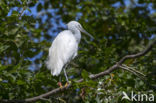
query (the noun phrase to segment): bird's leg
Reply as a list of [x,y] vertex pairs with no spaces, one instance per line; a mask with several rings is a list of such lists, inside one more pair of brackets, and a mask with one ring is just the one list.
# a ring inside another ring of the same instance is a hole
[[64,73],[67,83],[69,81],[66,73],[66,69],[65,71],[66,68],[64,68]]
[[63,67],[65,77],[67,82],[66,81],[65,87],[67,87],[70,82],[67,75],[66,70],[66,69],[68,66],[68,64],[66,64],[64,68]]
[[58,84],[61,89],[63,87],[61,81],[61,77],[60,75]]
[[68,77],[66,71],[67,64],[64,69],[64,73],[67,83],[66,81],[65,87],[67,87],[69,83]]

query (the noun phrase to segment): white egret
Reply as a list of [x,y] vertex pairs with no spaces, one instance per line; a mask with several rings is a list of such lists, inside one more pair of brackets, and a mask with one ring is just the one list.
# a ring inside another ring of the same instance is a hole
[[63,30],[65,31],[60,32],[54,40],[50,48],[49,47],[49,51],[48,60],[46,62],[47,67],[50,71],[51,69],[51,73],[53,76],[57,76],[61,73],[62,69],[64,70],[64,74],[66,78],[67,83],[68,82],[68,78],[66,72],[66,68],[68,63],[77,56],[78,49],[78,45],[81,39],[81,32],[85,33],[86,34],[92,38],[94,38],[89,33],[82,28],[81,24],[76,21],[71,21],[67,24],[68,30]]

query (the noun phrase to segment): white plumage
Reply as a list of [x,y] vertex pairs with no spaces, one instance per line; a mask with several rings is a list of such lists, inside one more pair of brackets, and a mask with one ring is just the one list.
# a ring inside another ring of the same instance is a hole
[[[51,74],[54,76],[58,76],[64,67],[64,71],[65,70],[64,66],[73,59],[74,59],[77,54],[78,49],[78,45],[80,41],[81,37],[81,35],[80,31],[81,31],[90,36],[93,38],[90,34],[85,31],[79,23],[75,21],[72,21],[67,24],[68,28],[68,30],[63,30],[65,31],[60,32],[54,40],[50,48],[49,47],[49,51],[48,60],[46,62],[47,67],[50,71],[51,69]],[[67,77],[66,78],[68,81]],[[66,76],[66,73],[65,74]]]
[[47,61],[47,65],[48,69],[52,70],[51,71],[51,73],[53,76],[57,75],[55,76],[59,75],[65,63],[66,65],[70,60],[75,59],[73,58],[77,55],[78,45],[78,44],[74,36],[71,31],[67,30],[64,31],[59,34],[58,35],[53,42],[53,43],[49,50],[49,60]]

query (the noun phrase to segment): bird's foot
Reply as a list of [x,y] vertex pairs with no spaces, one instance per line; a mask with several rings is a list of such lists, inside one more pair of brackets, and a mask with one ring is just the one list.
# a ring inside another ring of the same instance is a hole
[[68,86],[71,82],[72,81],[68,81],[67,83],[66,81],[65,87],[69,87]]
[[59,82],[57,83],[60,88],[64,88],[63,87],[61,82]]

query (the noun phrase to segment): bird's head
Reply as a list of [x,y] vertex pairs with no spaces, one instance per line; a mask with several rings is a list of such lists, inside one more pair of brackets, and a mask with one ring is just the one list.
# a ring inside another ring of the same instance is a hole
[[90,34],[84,29],[83,28],[79,22],[75,21],[70,21],[67,25],[68,29],[71,30],[77,29],[85,34],[89,36],[93,39],[94,37]]

